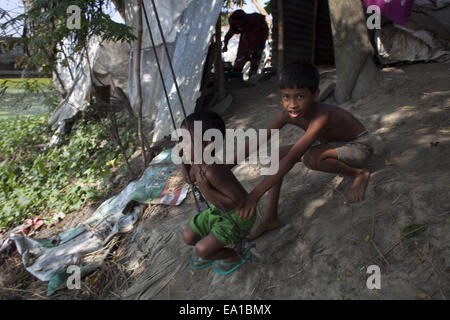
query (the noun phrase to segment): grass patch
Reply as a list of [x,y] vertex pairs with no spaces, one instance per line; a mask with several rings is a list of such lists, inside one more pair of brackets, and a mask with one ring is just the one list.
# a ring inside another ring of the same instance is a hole
[[10,117],[14,117],[17,115],[29,115],[49,113],[55,108],[60,99],[60,95],[54,86],[51,78],[12,78],[8,79],[0,79],[0,119],[4,119]]

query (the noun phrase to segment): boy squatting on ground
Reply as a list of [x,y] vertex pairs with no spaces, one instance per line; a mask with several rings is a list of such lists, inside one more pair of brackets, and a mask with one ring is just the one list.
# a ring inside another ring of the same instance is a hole
[[[353,180],[346,197],[346,203],[357,202],[363,200],[370,173],[362,167],[372,153],[371,138],[364,126],[349,112],[336,106],[318,103],[319,91],[319,74],[317,69],[309,63],[298,62],[286,65],[280,73],[279,86],[282,98],[283,109],[275,117],[268,129],[268,136],[270,136],[270,129],[280,129],[287,124],[292,124],[305,130],[305,134],[293,145],[281,147],[279,151],[280,160],[278,174],[268,176],[247,195],[244,206],[237,210],[237,215],[243,219],[253,219],[255,209],[259,200],[268,189],[268,206],[262,219],[252,230],[249,238],[253,239],[259,236],[264,232],[278,227],[280,223],[278,216],[278,201],[283,177],[296,163],[302,161],[309,169],[345,175]],[[248,144],[245,151],[248,156]]]
[[[209,209],[195,215],[183,233],[183,239],[189,245],[195,246],[196,256],[190,262],[191,267],[195,269],[202,269],[212,264],[215,271],[221,274],[229,274],[245,262],[249,257],[240,258],[234,249],[226,247],[234,245],[238,238],[238,233],[228,215],[220,210],[227,210],[243,231],[248,235],[256,219],[256,215],[245,220],[240,219],[236,214],[236,208],[243,205],[247,193],[226,164],[194,164],[191,160],[191,165],[185,164],[191,180],[196,185],[207,201],[212,204]],[[202,127],[202,138],[205,131],[209,129],[218,129],[225,137],[225,125],[223,119],[214,112],[200,112],[189,115],[183,122],[181,127],[191,132],[193,138],[194,121],[201,121]],[[183,150],[190,150],[190,159],[194,160],[194,147],[192,141],[184,141]],[[202,152],[210,142],[194,141],[194,144],[202,143]],[[184,163],[186,163],[187,155],[183,154]],[[182,167],[183,176],[186,182],[185,171]]]

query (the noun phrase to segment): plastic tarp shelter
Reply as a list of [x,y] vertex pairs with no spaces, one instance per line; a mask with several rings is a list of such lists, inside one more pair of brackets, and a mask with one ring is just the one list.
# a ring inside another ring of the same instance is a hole
[[[116,86],[122,87],[127,82],[127,76],[129,56],[129,47],[128,43],[120,43],[106,42],[100,43],[99,37],[92,37],[87,46],[81,53],[75,54],[72,51],[71,45],[68,39],[63,43],[62,49],[66,56],[71,57],[67,66],[57,64],[57,71],[68,95],[61,102],[48,120],[48,124],[54,128],[58,128],[57,133],[53,138],[50,145],[56,143],[59,137],[64,131],[65,120],[71,119],[79,112],[85,110],[88,105],[88,99],[91,87],[92,77],[91,70],[101,75],[110,74]],[[64,91],[59,82],[55,78],[54,81],[60,92]],[[59,53],[61,58],[64,53]]]
[[[193,113],[196,101],[200,95],[199,91],[203,72],[203,67],[212,35],[223,4],[222,0],[155,0],[156,7],[173,65],[174,70],[185,108],[187,114]],[[143,15],[143,32],[141,62],[141,72],[142,96],[144,125],[148,128],[154,128],[152,141],[156,142],[171,134],[172,128],[170,116],[155,58],[144,14]],[[161,63],[164,78],[177,125],[179,125],[183,117],[181,106],[158,27],[151,0],[143,0],[149,23],[155,42],[156,50]],[[136,66],[136,41],[131,50],[129,68],[129,92],[130,102],[133,108],[137,109],[136,101],[138,96]],[[127,25],[133,26],[137,30],[138,16],[137,0],[126,0],[125,12]]]
[[[400,62],[442,62],[446,63],[450,62],[450,0],[436,0],[438,1],[427,0],[401,1],[391,1],[389,4],[400,6],[404,3],[404,12],[389,12],[388,18],[392,19],[393,22],[384,23],[380,30],[375,30],[375,45],[379,55],[381,62],[386,64]],[[384,1],[372,0],[365,0],[365,5]]]
[[[109,252],[111,240],[116,234],[132,231],[146,203],[173,205],[178,205],[186,198],[189,186],[183,182],[180,171],[176,165],[172,163],[171,156],[172,149],[167,149],[154,158],[140,179],[132,182],[117,195],[112,197],[101,204],[99,208],[85,221],[80,223],[75,227],[48,238],[36,239],[26,236],[14,235],[8,236],[15,243],[26,270],[42,281],[49,281],[47,294],[50,295],[59,289],[66,287],[66,281],[69,276],[67,269],[72,265],[80,267],[80,277],[96,269],[103,261]],[[138,203],[130,208],[129,204],[134,202]]]

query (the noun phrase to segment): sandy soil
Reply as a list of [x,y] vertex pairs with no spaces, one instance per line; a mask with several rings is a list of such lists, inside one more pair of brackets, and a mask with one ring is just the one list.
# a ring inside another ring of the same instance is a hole
[[[341,105],[356,115],[370,131],[376,135],[375,152],[368,166],[372,174],[364,202],[345,206],[342,199],[350,181],[342,177],[310,170],[298,163],[284,179],[279,206],[282,227],[266,234],[254,241],[263,258],[258,264],[247,263],[229,276],[217,275],[211,268],[195,271],[189,267],[189,261],[194,254],[193,249],[183,243],[181,232],[196,212],[195,205],[187,199],[178,207],[155,206],[147,209],[136,229],[119,241],[111,257],[102,268],[83,280],[82,289],[76,292],[63,290],[51,298],[58,299],[72,298],[85,299],[361,299],[450,299],[450,206],[448,199],[450,184],[449,166],[450,162],[450,64],[419,64],[383,70],[383,80],[370,96]],[[265,128],[281,107],[276,78],[251,87],[233,88],[234,102],[224,115],[228,128]],[[16,286],[16,291],[3,291],[3,297],[44,299],[46,284],[36,280],[22,268],[17,257],[2,266],[1,287]],[[234,172],[248,190],[262,180],[257,166],[241,165]],[[369,290],[366,286],[367,275],[366,268],[370,265],[379,265],[381,272],[381,290]],[[280,131],[282,145],[294,143],[303,133],[301,129],[287,126]],[[401,238],[402,231],[414,224],[424,226],[411,237]],[[4,270],[17,269],[14,278],[7,279]],[[333,97],[326,101],[333,104]]]
[[[181,232],[195,212],[194,206],[187,201],[177,208],[162,208],[140,223],[139,232],[129,254],[129,268],[136,268],[138,276],[134,284],[122,293],[125,298],[136,299],[432,299],[448,299],[450,294],[450,207],[448,200],[450,177],[448,173],[450,154],[450,64],[421,64],[383,70],[383,81],[369,97],[341,105],[358,116],[370,131],[376,134],[375,153],[368,166],[372,174],[364,202],[345,206],[342,199],[350,181],[335,175],[312,171],[299,164],[285,177],[278,209],[283,226],[255,240],[257,248],[264,258],[257,264],[248,263],[229,276],[217,275],[211,268],[195,271],[188,266],[193,253],[192,248],[183,244]],[[225,117],[228,128],[264,128],[281,107],[275,78],[256,86],[233,91],[234,100]],[[242,165],[235,169],[236,176],[250,189],[262,179],[256,166]],[[381,269],[381,290],[369,290],[366,285],[367,278],[366,267],[375,264]],[[285,127],[281,132],[282,144],[294,143],[303,133],[297,127]],[[422,232],[398,241],[404,229],[414,224],[423,225]],[[432,147],[430,142],[440,142]]]

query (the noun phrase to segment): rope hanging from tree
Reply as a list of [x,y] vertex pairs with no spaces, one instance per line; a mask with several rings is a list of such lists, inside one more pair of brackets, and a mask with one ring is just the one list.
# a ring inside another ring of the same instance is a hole
[[[238,234],[238,240],[235,246],[236,251],[243,259],[250,251],[251,255],[250,260],[257,262],[260,257],[259,253],[256,251],[255,246],[245,235],[244,231],[239,226],[231,216],[229,212],[225,210],[223,204],[219,202],[221,211],[227,214],[228,218],[232,221],[235,228]],[[143,0],[139,0],[142,7],[151,42],[159,74],[162,82],[163,88],[167,103],[173,127],[176,131],[177,128],[172,108],[168,94],[159,59],[156,49],[153,33],[150,26],[146,8]],[[154,0],[151,0],[152,5],[160,34],[162,39],[163,45],[168,61],[183,114],[185,120],[187,116],[184,105],[173,67],[172,61],[169,53]],[[209,204],[195,185],[190,178],[189,172],[185,163],[182,163],[185,172],[194,197],[198,212],[201,212],[199,201],[197,198],[196,193],[198,193],[201,202],[204,202],[209,208]],[[179,140],[178,134],[176,139]],[[190,127],[188,130],[192,132]]]

